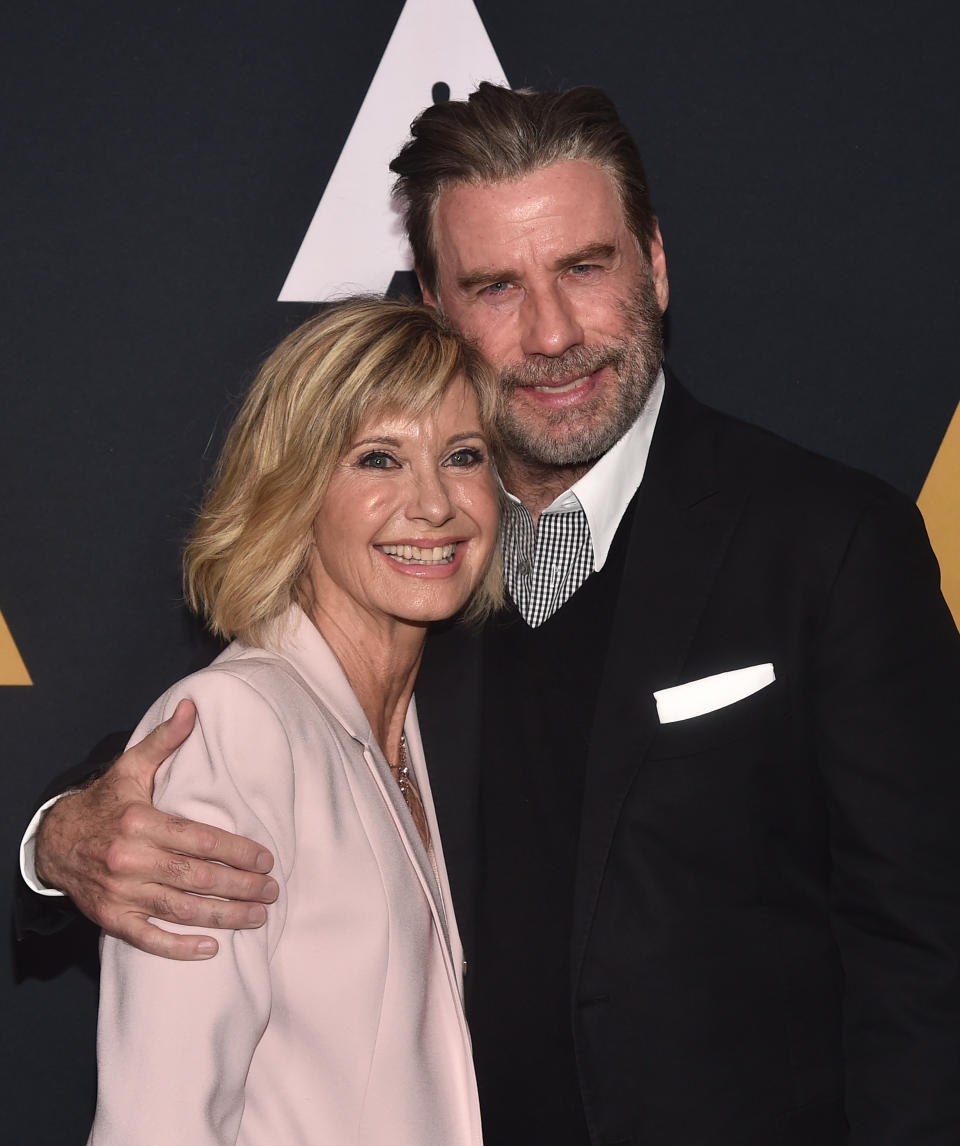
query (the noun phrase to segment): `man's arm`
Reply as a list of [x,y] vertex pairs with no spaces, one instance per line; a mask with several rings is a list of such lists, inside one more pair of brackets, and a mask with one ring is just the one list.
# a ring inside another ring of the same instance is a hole
[[43,816],[36,839],[35,866],[40,882],[69,896],[79,910],[107,932],[148,953],[184,960],[209,958],[218,951],[218,942],[208,935],[174,934],[149,923],[149,916],[194,927],[231,929],[257,927],[267,919],[265,905],[277,897],[277,882],[267,874],[273,866],[273,856],[257,842],[155,810],[151,802],[155,774],[162,761],[183,742],[193,727],[196,712],[191,702],[183,700],[171,716],[89,785],[60,799]]
[[865,511],[852,537],[833,589],[821,636],[817,701],[821,766],[827,788],[831,827],[833,925],[844,968],[844,1041],[847,1067],[846,1108],[851,1127],[850,1146],[946,1146],[960,1141],[960,900],[956,891],[960,863],[960,640],[938,591],[938,571],[914,508],[888,497]]

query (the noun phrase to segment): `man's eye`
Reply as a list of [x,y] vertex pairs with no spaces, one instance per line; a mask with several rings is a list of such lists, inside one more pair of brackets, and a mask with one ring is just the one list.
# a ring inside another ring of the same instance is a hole
[[483,451],[477,448],[468,447],[470,448],[461,448],[453,452],[447,460],[446,464],[455,468],[463,468],[479,464],[484,460],[484,456]]
[[495,283],[488,284],[480,290],[482,294],[495,295],[503,294],[510,287],[510,283],[505,281],[500,281]]
[[592,264],[579,264],[570,268],[571,272],[572,273],[577,276],[584,276],[594,271],[598,268]]
[[357,461],[360,466],[377,469],[387,469],[392,468],[397,464],[392,456],[388,453],[384,451],[371,451],[361,456]]

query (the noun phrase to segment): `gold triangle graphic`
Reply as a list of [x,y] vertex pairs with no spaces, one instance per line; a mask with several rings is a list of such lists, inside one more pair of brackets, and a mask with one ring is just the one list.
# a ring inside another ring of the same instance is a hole
[[7,685],[32,685],[32,681],[1,612],[0,614],[0,686]]
[[942,592],[960,628],[960,405],[958,405],[918,499],[918,505],[924,517],[931,543],[940,563]]

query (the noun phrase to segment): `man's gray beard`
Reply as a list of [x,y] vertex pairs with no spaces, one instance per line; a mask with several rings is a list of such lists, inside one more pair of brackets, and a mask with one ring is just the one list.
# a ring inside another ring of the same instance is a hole
[[500,371],[500,382],[506,397],[517,387],[555,383],[591,374],[605,366],[612,368],[618,376],[612,409],[606,408],[572,428],[569,434],[554,436],[554,431],[572,419],[564,410],[541,414],[538,425],[531,425],[511,407],[508,396],[503,402],[499,419],[503,441],[508,451],[525,461],[550,466],[586,465],[605,454],[631,427],[643,409],[659,373],[663,357],[662,318],[649,266],[632,296],[621,305],[628,322],[625,336],[598,347],[573,347],[558,358],[540,357]]

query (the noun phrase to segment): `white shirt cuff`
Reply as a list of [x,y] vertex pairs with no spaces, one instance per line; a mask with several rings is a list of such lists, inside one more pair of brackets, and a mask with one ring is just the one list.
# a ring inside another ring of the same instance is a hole
[[64,897],[64,893],[58,890],[47,887],[38,880],[35,867],[35,857],[36,837],[40,821],[45,812],[63,796],[71,793],[68,791],[55,796],[43,804],[37,811],[31,820],[21,841],[20,848],[20,869],[22,878],[29,888],[36,893],[47,896]]

